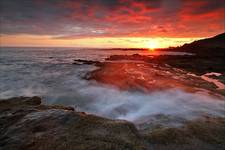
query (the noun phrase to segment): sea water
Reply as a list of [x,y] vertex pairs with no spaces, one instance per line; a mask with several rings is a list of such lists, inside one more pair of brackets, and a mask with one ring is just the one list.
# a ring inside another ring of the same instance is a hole
[[[225,105],[224,100],[207,95],[196,93],[188,93],[179,89],[169,89],[165,91],[158,91],[150,93],[141,93],[137,91],[122,91],[109,85],[105,85],[94,81],[89,81],[82,78],[89,72],[98,68],[93,65],[73,65],[74,58],[75,59],[102,61],[111,55],[130,55],[138,53],[138,54],[145,55],[154,54],[147,51],[134,50],[125,51],[121,50],[73,48],[1,48],[0,50],[0,99],[2,99],[17,96],[41,96],[44,104],[60,104],[73,106],[78,111],[83,111],[114,119],[123,119],[135,122],[147,121],[154,116],[161,115],[172,116],[176,118],[191,119],[198,117],[204,114],[223,117],[225,113]],[[182,55],[185,53],[167,52],[157,52],[156,54]]]

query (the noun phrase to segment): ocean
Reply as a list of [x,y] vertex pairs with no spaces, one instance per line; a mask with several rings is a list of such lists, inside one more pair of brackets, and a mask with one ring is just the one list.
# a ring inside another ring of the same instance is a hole
[[[218,116],[225,116],[224,102],[220,99],[206,94],[198,93],[190,93],[177,89],[169,89],[165,91],[158,91],[150,93],[142,93],[138,91],[122,91],[112,86],[99,83],[93,80],[85,80],[84,76],[91,71],[92,71],[98,68],[93,65],[89,65],[85,64],[81,65],[74,65],[73,62],[76,59],[102,61],[111,55],[127,55],[136,54],[147,55],[152,54],[157,55],[161,54],[182,55],[185,53],[171,52],[152,52],[137,50],[138,51],[130,50],[125,51],[121,50],[73,48],[5,48],[1,47],[0,52],[0,99],[18,96],[40,96],[43,100],[43,104],[52,104],[73,106],[78,111],[82,111],[114,119],[123,119],[135,122],[146,122],[158,115],[173,116],[170,118],[176,118],[177,122],[192,119],[200,116],[203,114]],[[173,119],[173,124],[176,123]]]

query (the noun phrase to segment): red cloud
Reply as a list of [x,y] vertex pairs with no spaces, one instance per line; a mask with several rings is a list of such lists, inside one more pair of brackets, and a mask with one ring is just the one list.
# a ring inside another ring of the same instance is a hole
[[29,1],[23,0],[19,3],[11,0],[2,0],[2,22],[2,27],[1,32],[5,34],[16,34],[20,33],[33,34],[43,34],[52,35],[58,37],[72,38],[89,37],[107,37],[135,36],[146,37],[150,36],[183,37],[200,37],[213,35],[224,31],[224,13],[225,5],[223,0],[212,1],[212,0],[160,0],[96,0],[74,1],[70,0],[66,1],[42,0],[34,1]]

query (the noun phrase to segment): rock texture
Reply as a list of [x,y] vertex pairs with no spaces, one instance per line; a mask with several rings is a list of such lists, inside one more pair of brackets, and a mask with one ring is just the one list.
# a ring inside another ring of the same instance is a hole
[[144,149],[177,150],[190,150],[194,149],[203,150],[221,150],[225,149],[225,118],[212,118],[207,117],[189,122],[180,128],[162,128],[160,127],[153,130],[137,130],[133,124],[126,121],[116,120],[112,120],[87,114],[83,112],[77,112],[71,107],[41,105],[41,98],[37,97],[18,97],[5,100],[0,100],[0,150],[140,150]]
[[225,148],[225,119],[223,118],[206,117],[192,121],[187,122],[185,125],[179,128],[161,128],[155,129],[149,133],[147,132],[149,131],[144,131],[143,135],[151,145],[153,149],[168,150],[196,150],[224,150]]
[[133,124],[125,121],[116,121],[103,118],[74,111],[71,107],[41,105],[41,99],[38,97],[19,97],[0,101],[0,150],[27,150],[25,149],[33,150],[67,150],[106,149],[144,149],[141,142],[138,132]]

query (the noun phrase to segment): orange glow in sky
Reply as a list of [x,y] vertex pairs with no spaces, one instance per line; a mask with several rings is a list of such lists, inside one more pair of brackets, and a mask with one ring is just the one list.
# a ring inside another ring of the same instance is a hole
[[101,48],[148,48],[154,50],[152,49],[159,48],[165,48],[171,46],[177,46],[194,41],[199,39],[201,38],[147,38],[138,38],[140,37],[134,38],[130,37],[116,38],[104,37],[106,38],[90,38],[68,39],[60,39],[54,38],[50,36],[27,35],[26,35],[0,35],[0,45],[3,46],[16,46],[27,47],[25,46],[32,47],[80,47]]
[[135,0],[77,0],[71,1],[47,0],[14,1],[9,0],[1,0],[0,6],[1,10],[0,31],[0,46],[15,46],[38,47],[78,47],[101,48],[147,48],[151,49],[160,48],[165,48],[171,46],[178,46],[203,38],[211,37],[223,33],[225,24],[224,19],[224,12],[225,4],[224,0]]

